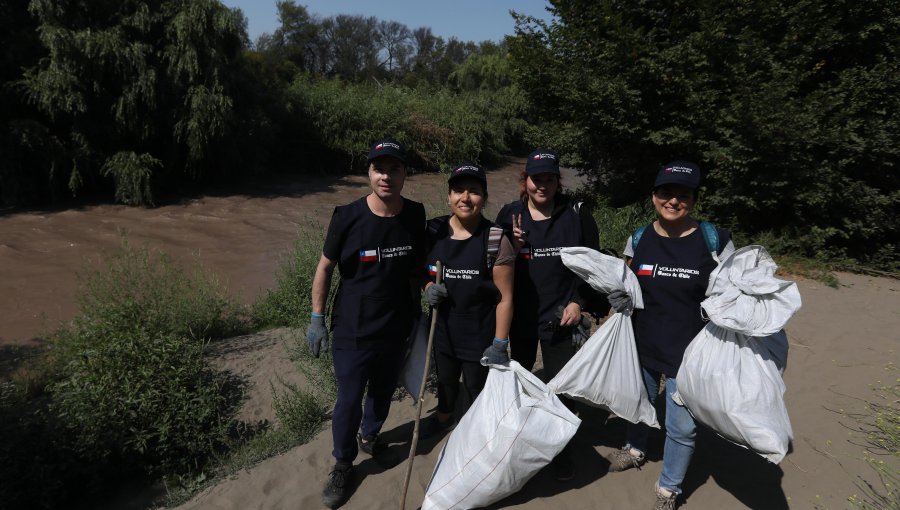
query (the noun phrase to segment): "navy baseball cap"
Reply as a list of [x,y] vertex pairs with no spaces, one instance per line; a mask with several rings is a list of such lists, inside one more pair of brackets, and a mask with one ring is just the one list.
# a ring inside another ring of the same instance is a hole
[[527,159],[525,168],[527,175],[532,176],[544,173],[551,173],[556,175],[560,175],[559,164],[559,156],[554,150],[539,148],[530,154]]
[[480,167],[470,164],[464,164],[455,168],[451,173],[448,179],[448,184],[452,184],[453,181],[464,176],[469,176],[474,178],[481,182],[484,192],[487,193],[487,181],[485,173]]
[[370,162],[374,159],[383,156],[390,156],[395,158],[406,164],[406,151],[402,144],[391,138],[384,138],[372,144],[368,157],[368,162]]
[[699,167],[694,163],[682,160],[677,160],[666,164],[661,167],[657,175],[654,185],[655,188],[668,184],[673,184],[682,185],[692,189],[697,189],[700,183],[701,175]]

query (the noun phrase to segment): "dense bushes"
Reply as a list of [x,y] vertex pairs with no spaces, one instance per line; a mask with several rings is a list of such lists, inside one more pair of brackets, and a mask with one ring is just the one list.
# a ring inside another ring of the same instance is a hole
[[327,151],[337,158],[343,170],[362,168],[369,145],[373,140],[389,134],[404,142],[411,150],[411,166],[420,169],[444,169],[463,161],[490,163],[498,161],[500,154],[520,138],[523,128],[517,119],[524,106],[520,95],[511,88],[495,91],[454,92],[444,89],[411,89],[396,85],[375,86],[349,83],[333,80],[301,78],[291,86],[292,95],[303,110],[299,114],[310,120],[318,137],[316,144],[319,151]]
[[520,20],[518,35],[509,42],[518,84],[530,99],[529,120],[537,127],[529,134],[540,141],[550,140],[567,153],[568,162],[590,173],[596,191],[619,205],[645,198],[659,164],[677,158],[696,159],[707,174],[703,203],[710,217],[722,225],[755,237],[764,234],[778,243],[781,250],[825,258],[851,257],[874,263],[898,265],[898,226],[900,137],[900,87],[897,43],[900,39],[900,8],[885,0],[774,2],[741,1],[703,4],[553,0],[556,19],[549,27],[529,18]]
[[5,462],[0,465],[0,500],[8,508],[57,507],[77,493],[81,495],[130,475],[171,475],[198,471],[225,440],[231,402],[226,402],[222,376],[209,368],[203,357],[205,343],[211,338],[240,333],[246,329],[242,312],[212,278],[200,271],[185,273],[162,254],[125,245],[106,260],[105,267],[83,277],[79,290],[80,315],[52,338],[44,361],[46,391],[27,394],[23,384],[4,383],[0,391],[0,424]]

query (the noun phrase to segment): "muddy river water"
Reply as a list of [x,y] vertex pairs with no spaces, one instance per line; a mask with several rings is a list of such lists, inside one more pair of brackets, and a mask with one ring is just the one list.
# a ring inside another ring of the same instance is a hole
[[[9,211],[0,215],[0,345],[33,343],[63,322],[71,320],[77,312],[75,296],[78,274],[98,265],[103,255],[120,247],[124,235],[130,244],[159,250],[171,256],[187,270],[196,259],[206,269],[214,273],[241,302],[251,303],[273,285],[281,258],[288,254],[301,228],[325,229],[334,206],[352,201],[368,193],[367,177],[362,175],[281,178],[250,186],[238,193],[209,194],[154,208],[138,208],[115,205],[94,205],[52,210]],[[424,202],[429,213],[446,214],[446,178],[444,174],[427,173],[410,176],[403,192],[408,198]],[[488,173],[490,201],[485,213],[492,219],[499,207],[516,197],[518,175],[524,164],[523,159],[511,159],[507,165]],[[573,172],[563,171],[563,183],[570,186],[577,180]]]

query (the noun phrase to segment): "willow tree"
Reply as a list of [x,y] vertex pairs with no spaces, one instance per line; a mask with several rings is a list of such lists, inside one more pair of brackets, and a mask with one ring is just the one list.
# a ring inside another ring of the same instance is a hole
[[67,2],[52,0],[32,0],[28,9],[37,19],[39,36],[49,55],[27,71],[23,82],[29,98],[50,120],[65,149],[55,166],[55,172],[66,174],[69,188],[74,195],[83,189],[113,189],[115,200],[129,204],[152,204],[154,188],[198,179],[205,174],[224,171],[232,160],[227,141],[234,115],[233,72],[246,40],[243,15],[214,0],[99,0]]

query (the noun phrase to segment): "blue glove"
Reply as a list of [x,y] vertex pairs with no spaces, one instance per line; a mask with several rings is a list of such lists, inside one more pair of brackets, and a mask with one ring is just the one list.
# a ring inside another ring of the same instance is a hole
[[622,313],[633,308],[633,303],[631,297],[625,292],[621,290],[615,290],[608,295],[607,299],[613,309],[618,313]]
[[437,307],[442,301],[448,297],[448,292],[444,284],[435,283],[429,286],[425,291],[425,299],[428,304],[433,307]]
[[307,340],[309,345],[310,351],[314,357],[318,358],[322,350],[328,351],[328,332],[325,323],[325,316],[312,316],[310,324],[307,329]]
[[507,350],[508,340],[494,338],[492,345],[487,348],[484,352],[480,363],[485,366],[492,365],[508,365],[510,360]]

